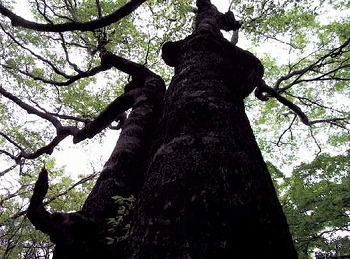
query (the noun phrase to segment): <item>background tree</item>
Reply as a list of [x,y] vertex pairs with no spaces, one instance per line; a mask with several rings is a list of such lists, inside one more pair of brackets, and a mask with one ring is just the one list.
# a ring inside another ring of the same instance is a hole
[[345,258],[349,256],[349,219],[349,154],[335,156],[331,156],[327,154],[322,154],[310,163],[303,163],[294,169],[291,176],[287,177],[275,167],[270,164],[270,171],[276,180],[275,184],[280,193],[279,196],[288,220],[291,231],[295,242],[296,248],[299,252],[299,258],[310,258],[314,253],[316,248],[323,252],[317,251],[318,258],[327,258]]
[[[165,40],[182,38],[191,31],[192,6],[179,0],[164,4],[148,0],[144,6],[131,13],[142,1],[132,1],[120,9],[125,3],[86,1],[82,3],[71,1],[31,1],[33,14],[30,18],[48,24],[46,28],[54,28],[56,23],[70,22],[77,25],[78,31],[36,33],[12,26],[6,16],[11,17],[6,9],[1,6],[2,19],[1,24],[2,63],[1,110],[4,119],[1,123],[2,151],[8,165],[1,174],[8,177],[12,169],[20,168],[21,178],[27,175],[35,176],[41,161],[31,159],[52,151],[57,142],[72,133],[72,126],[82,126],[94,119],[99,112],[121,92],[120,88],[129,79],[113,71],[109,74],[103,72],[104,82],[98,81],[100,77],[96,75],[110,67],[99,65],[99,51],[104,49],[143,64],[167,78],[170,74],[161,63],[158,53],[161,45]],[[286,63],[276,59],[277,55],[270,51],[263,60],[266,70],[265,80],[272,88],[260,99],[270,99],[264,105],[258,104],[253,100],[246,102],[260,138],[260,143],[267,157],[280,165],[276,154],[282,154],[284,164],[294,160],[296,152],[306,147],[315,152],[337,148],[340,153],[348,148],[349,133],[348,118],[348,104],[345,100],[348,95],[349,43],[349,29],[345,3],[338,1],[332,3],[320,2],[314,6],[302,1],[294,3],[289,1],[283,2],[264,1],[257,3],[236,3],[231,6],[243,21],[243,33],[256,44],[279,42],[290,56]],[[123,19],[102,28],[91,31],[91,23],[86,31],[79,25],[92,20],[108,21],[102,17],[111,13]],[[58,134],[48,128],[52,123]],[[41,117],[27,116],[25,111]],[[332,11],[337,10],[339,15],[332,15]],[[312,125],[307,128],[301,122]],[[301,110],[291,104],[297,104]],[[309,119],[305,120],[304,112]],[[10,8],[10,3],[4,3]],[[294,137],[298,131],[298,138]]]

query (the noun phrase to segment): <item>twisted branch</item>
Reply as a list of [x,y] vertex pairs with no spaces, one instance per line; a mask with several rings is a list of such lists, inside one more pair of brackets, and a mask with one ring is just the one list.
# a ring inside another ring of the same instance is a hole
[[4,134],[0,133],[5,139],[14,145],[20,150],[20,154],[16,157],[15,162],[20,163],[22,159],[34,159],[44,154],[51,154],[57,145],[68,136],[73,136],[73,142],[77,143],[86,139],[87,138],[92,138],[110,125],[113,121],[122,116],[125,111],[132,107],[139,93],[136,89],[148,84],[147,82],[153,78],[161,78],[144,66],[128,60],[108,52],[101,52],[101,65],[97,69],[105,70],[114,67],[132,76],[132,81],[125,86],[125,93],[117,98],[111,103],[92,121],[87,123],[84,128],[80,129],[75,126],[63,126],[57,117],[70,119],[72,117],[59,116],[59,115],[41,111],[29,105],[0,86],[0,94],[1,94],[15,103],[29,114],[33,114],[50,122],[56,128],[56,136],[48,144],[32,153],[27,152],[14,141]]
[[17,27],[21,27],[37,31],[49,32],[53,32],[76,31],[76,30],[83,31],[92,31],[109,25],[118,21],[132,13],[135,10],[143,3],[147,0],[132,0],[112,13],[99,19],[86,22],[80,22],[76,21],[59,24],[52,24],[50,23],[46,24],[34,22],[25,19],[17,15],[10,10],[4,7],[4,5],[0,4],[0,14],[1,14],[7,17],[11,20],[12,26]]

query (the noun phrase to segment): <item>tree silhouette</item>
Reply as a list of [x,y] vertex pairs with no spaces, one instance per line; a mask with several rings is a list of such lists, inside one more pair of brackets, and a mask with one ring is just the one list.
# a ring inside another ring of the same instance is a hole
[[[3,31],[13,42],[51,70],[52,74],[47,75],[40,67],[33,69],[28,65],[33,60],[25,60],[20,65],[11,59],[2,65],[15,76],[22,76],[54,87],[59,92],[61,87],[74,85],[101,72],[116,68],[130,76],[123,93],[113,100],[96,116],[83,117],[48,111],[38,103],[33,107],[16,94],[0,86],[0,93],[28,113],[36,116],[52,125],[56,132],[50,142],[30,151],[23,148],[19,142],[8,134],[1,132],[1,136],[20,151],[15,155],[5,150],[0,151],[19,164],[52,152],[63,139],[72,136],[74,144],[92,138],[117,121],[122,130],[115,148],[102,170],[96,183],[81,209],[75,212],[49,212],[45,207],[44,199],[48,190],[48,172],[44,168],[40,173],[26,214],[36,228],[49,235],[55,245],[54,258],[215,258],[297,258],[288,226],[269,174],[246,115],[243,99],[255,90],[255,96],[263,102],[273,98],[287,107],[294,117],[286,131],[290,129],[297,118],[308,126],[325,123],[347,130],[347,116],[310,119],[299,106],[290,100],[289,89],[306,82],[334,80],[350,80],[345,77],[339,77],[343,69],[349,67],[348,49],[350,38],[300,69],[297,65],[271,87],[263,80],[264,68],[260,61],[251,53],[236,46],[225,39],[220,30],[236,31],[243,25],[236,20],[232,12],[220,13],[209,0],[196,0],[194,31],[190,35],[180,41],[168,41],[162,45],[162,58],[167,65],[174,68],[174,74],[168,89],[160,75],[152,71],[144,64],[137,63],[114,53],[110,48],[112,35],[116,33],[107,27],[133,15],[139,6],[146,1],[130,1],[108,15],[103,16],[101,4],[98,0],[93,5],[96,9],[96,15],[86,21],[80,20],[76,1],[64,1],[61,7],[36,0],[37,11],[45,23],[33,22],[22,18],[1,4],[0,13],[11,20],[11,28],[1,25]],[[47,56],[27,47],[17,39],[10,30],[18,28],[22,30],[39,31],[61,43],[66,63],[55,63]],[[71,46],[83,47],[91,55],[91,62],[83,69],[72,60]],[[297,101],[322,105],[303,96],[293,96]],[[98,44],[91,44],[88,37],[80,36],[74,32],[92,34]],[[62,121],[75,122],[69,124]]]

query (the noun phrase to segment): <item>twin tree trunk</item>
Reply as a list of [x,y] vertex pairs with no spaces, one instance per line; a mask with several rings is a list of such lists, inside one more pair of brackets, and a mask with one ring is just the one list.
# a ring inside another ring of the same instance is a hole
[[[34,222],[37,214],[44,213],[39,204],[31,206],[28,214],[34,225],[50,235],[56,246],[55,258],[130,258],[134,259],[167,258],[239,258],[280,259],[297,258],[286,220],[279,202],[270,176],[255,139],[245,112],[243,100],[254,88],[263,75],[263,68],[259,60],[250,53],[239,48],[225,40],[208,15],[213,10],[199,5],[199,15],[203,15],[197,22],[197,28],[192,35],[181,41],[164,45],[163,56],[167,63],[175,67],[175,74],[164,98],[161,92],[156,99],[160,106],[147,104],[150,111],[162,108],[160,120],[157,124],[148,117],[151,113],[144,113],[133,106],[133,112],[129,117],[129,124],[137,125],[149,120],[143,125],[129,127],[125,125],[114,153],[81,211],[74,214],[60,214],[61,222],[71,222],[64,225],[70,230],[68,234],[57,227],[50,231]],[[100,236],[106,219],[112,217],[117,209],[110,197],[114,195],[136,195],[136,201],[127,238],[116,245],[104,245]],[[149,161],[140,167],[134,164],[145,159],[130,161],[149,151]],[[145,140],[137,143],[131,138],[134,134]],[[144,125],[157,125],[153,133]],[[145,98],[140,98],[140,106],[145,105]],[[57,220],[53,213],[49,221]],[[143,137],[141,127],[146,127]],[[79,234],[82,229],[85,234]]]
[[249,80],[256,71],[262,71],[260,62],[250,54],[209,32],[200,30],[177,45],[170,46],[168,51],[176,53],[175,74],[165,96],[163,117],[160,121],[156,151],[153,156],[140,197],[128,249],[131,258],[297,258],[291,239],[285,217],[277,197],[268,171],[256,142],[244,109],[243,98],[249,93],[254,82]]

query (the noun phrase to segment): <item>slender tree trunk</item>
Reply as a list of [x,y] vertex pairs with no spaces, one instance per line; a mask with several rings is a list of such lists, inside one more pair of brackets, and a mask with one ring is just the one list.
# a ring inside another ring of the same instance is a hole
[[249,53],[234,46],[222,38],[206,30],[199,30],[182,42],[176,43],[169,47],[171,51],[178,51],[175,61],[175,74],[165,97],[163,117],[161,121],[154,156],[149,169],[136,213],[136,220],[133,227],[128,250],[129,258],[297,258],[287,224],[276,194],[268,171],[256,142],[244,109],[243,99],[252,89],[254,74],[258,74],[257,78],[262,77],[262,68],[260,62]]
[[[27,213],[28,217],[36,228],[49,235],[51,240],[56,244],[53,255],[53,259],[110,259],[122,254],[124,244],[123,240],[127,235],[128,229],[123,227],[130,221],[128,216],[124,217],[120,225],[107,223],[116,218],[121,204],[117,204],[113,197],[118,196],[127,198],[138,195],[143,182],[143,175],[148,166],[148,158],[150,144],[156,123],[159,119],[165,86],[161,78],[149,72],[142,84],[131,83],[133,88],[127,90],[116,102],[111,104],[93,123],[86,127],[87,131],[82,131],[82,135],[99,125],[106,117],[113,116],[113,112],[120,110],[120,107],[133,107],[125,123],[114,150],[105,165],[95,185],[80,211],[68,213],[62,212],[49,213],[44,207],[43,201],[48,189],[48,175],[45,169],[41,172],[35,186],[34,192]],[[108,238],[114,239],[113,244],[108,244]]]

